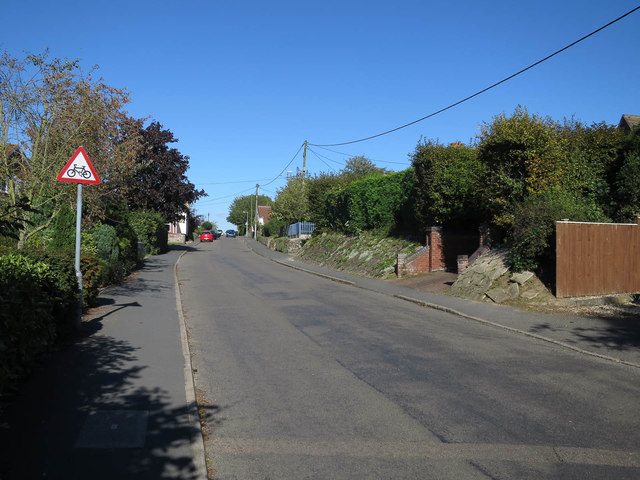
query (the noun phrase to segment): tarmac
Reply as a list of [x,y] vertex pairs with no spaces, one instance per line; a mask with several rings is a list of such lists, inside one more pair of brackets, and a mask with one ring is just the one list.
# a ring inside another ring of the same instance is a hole
[[302,262],[296,261],[294,256],[271,250],[259,242],[244,238],[254,252],[280,264],[339,282],[409,301],[430,308],[443,311],[497,328],[533,338],[539,341],[551,343],[578,353],[597,357],[634,368],[640,368],[640,318],[633,314],[621,316],[587,316],[543,314],[491,303],[477,302],[444,294],[425,292],[382,280],[362,277]]
[[77,337],[47,358],[39,371],[25,383],[0,418],[0,479],[197,479],[206,479],[203,441],[196,407],[188,346],[178,296],[175,268],[180,255],[188,249],[173,247],[168,253],[146,258],[143,266],[121,285],[108,288],[100,294],[100,306],[85,315]]
[[[37,373],[22,385],[19,392],[0,414],[0,480],[21,479],[206,479],[204,445],[198,417],[190,358],[176,274],[179,259],[190,247],[172,247],[168,253],[147,258],[143,266],[121,285],[108,288],[100,294],[100,306],[85,315],[77,338],[52,354]],[[428,309],[437,309],[477,322],[571,350],[578,354],[598,357],[604,361],[618,363],[623,368],[640,368],[640,319],[635,315],[612,317],[554,315],[540,314],[503,306],[471,301],[442,294],[424,292],[381,280],[365,278],[297,261],[293,256],[273,251],[256,241],[242,238],[255,253],[283,265],[339,282],[425,306],[425,322],[428,318]]]

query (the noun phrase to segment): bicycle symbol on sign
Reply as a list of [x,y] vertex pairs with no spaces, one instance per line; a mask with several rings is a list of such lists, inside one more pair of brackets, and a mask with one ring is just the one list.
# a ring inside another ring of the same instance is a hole
[[77,164],[73,164],[73,168],[70,168],[67,172],[68,177],[72,177],[71,178],[75,177],[76,173],[77,173],[83,177],[83,178],[88,179],[91,177],[91,172],[84,166],[78,167]]

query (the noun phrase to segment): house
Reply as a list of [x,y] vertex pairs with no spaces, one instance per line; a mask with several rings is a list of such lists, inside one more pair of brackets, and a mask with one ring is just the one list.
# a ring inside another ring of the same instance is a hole
[[189,224],[190,210],[188,207],[187,213],[184,213],[179,221],[170,223],[168,225],[168,241],[176,243],[185,243],[186,239],[189,237],[190,233],[188,230]]
[[261,225],[265,225],[270,220],[270,216],[272,208],[271,206],[258,206],[258,223]]
[[636,126],[640,125],[640,115],[629,115],[623,114],[619,123],[618,128],[622,130],[626,133],[628,133]]

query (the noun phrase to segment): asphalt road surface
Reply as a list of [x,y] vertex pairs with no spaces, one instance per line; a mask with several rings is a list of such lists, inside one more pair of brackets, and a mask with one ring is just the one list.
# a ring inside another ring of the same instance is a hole
[[640,372],[636,369],[563,349],[553,345],[380,294],[335,282],[282,266],[253,253],[241,239],[223,238],[212,243],[198,244],[180,260],[178,268],[185,318],[190,336],[196,386],[204,403],[207,420],[206,451],[216,479],[581,479],[640,479]]

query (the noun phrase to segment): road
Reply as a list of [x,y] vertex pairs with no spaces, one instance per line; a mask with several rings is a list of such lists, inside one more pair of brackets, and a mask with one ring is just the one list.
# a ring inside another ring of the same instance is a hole
[[216,479],[588,479],[640,479],[640,371],[446,313],[420,307],[400,299],[327,280],[277,264],[253,253],[242,239],[223,238],[212,243],[198,244],[180,260],[178,270],[185,318],[190,337],[196,386],[206,405],[207,427],[206,449]]

